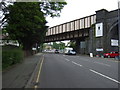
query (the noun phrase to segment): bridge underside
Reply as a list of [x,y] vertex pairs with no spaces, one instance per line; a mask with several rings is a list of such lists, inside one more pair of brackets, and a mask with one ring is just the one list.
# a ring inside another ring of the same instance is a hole
[[85,41],[88,37],[89,39],[89,34],[90,28],[86,28],[88,29],[74,30],[76,31],[67,32],[59,34],[48,36],[45,38],[45,42],[44,43],[52,42],[61,41],[68,40],[72,40],[76,41],[76,45],[75,49],[77,53],[85,54],[86,53],[87,55],[88,51],[84,51],[86,50],[85,47]]
[[[75,47],[76,52],[82,54],[86,54],[93,53],[95,55],[97,54],[102,55],[104,53],[112,51],[118,51],[118,47],[114,46],[111,46],[111,39],[119,40],[118,39],[118,25],[117,25],[109,32],[111,33],[107,33],[105,34],[109,37],[104,36],[104,37],[97,38],[93,35],[95,34],[95,30],[94,28],[90,28],[78,30],[73,31],[59,34],[48,36],[46,38],[44,43],[54,42],[57,41],[72,40],[76,41],[76,49]],[[97,53],[96,49],[101,49],[101,47],[102,47],[104,51],[100,52],[98,51]]]
[[59,34],[48,36],[46,36],[44,43],[53,42],[57,41],[70,40],[75,40],[79,38],[84,38],[89,36],[89,28],[85,29],[79,30],[77,30],[69,32],[67,32]]

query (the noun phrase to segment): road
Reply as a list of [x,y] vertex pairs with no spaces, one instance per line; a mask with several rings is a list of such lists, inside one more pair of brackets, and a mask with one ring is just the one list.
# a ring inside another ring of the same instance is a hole
[[119,63],[118,61],[110,60],[102,58],[93,58],[86,56],[72,56],[60,54],[44,54],[44,56],[41,62],[40,63],[37,76],[36,83],[37,83],[34,88],[118,88],[118,85],[120,85],[120,83],[118,79],[118,69]]

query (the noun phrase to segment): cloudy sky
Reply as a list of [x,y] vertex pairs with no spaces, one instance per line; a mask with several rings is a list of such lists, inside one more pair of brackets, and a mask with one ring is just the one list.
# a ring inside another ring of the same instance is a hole
[[95,14],[95,11],[102,9],[107,9],[109,11],[114,10],[118,8],[118,0],[66,0],[67,4],[64,8],[61,13],[61,15],[62,16],[53,18],[47,17],[48,24],[46,24],[50,26],[50,27],[64,23],[72,20],[80,18],[94,14]]

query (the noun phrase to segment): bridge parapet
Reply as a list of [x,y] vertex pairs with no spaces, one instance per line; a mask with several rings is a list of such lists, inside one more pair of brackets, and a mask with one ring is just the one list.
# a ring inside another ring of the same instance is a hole
[[58,25],[57,25],[53,27],[48,28],[48,31],[46,32],[46,36],[49,36],[63,33],[70,32],[72,31],[73,33],[73,31],[83,29],[90,28],[91,26],[92,25],[96,23],[96,14],[94,14],[92,15],[78,19],[68,22]]

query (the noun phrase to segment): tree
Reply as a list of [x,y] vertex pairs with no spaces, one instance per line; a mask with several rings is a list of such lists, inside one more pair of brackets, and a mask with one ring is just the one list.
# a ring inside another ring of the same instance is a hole
[[61,10],[66,3],[62,2],[64,3],[58,2],[16,2],[12,5],[9,5],[9,7],[7,7],[7,10],[10,12],[5,14],[5,18],[3,19],[7,19],[7,26],[6,24],[5,28],[9,34],[9,37],[14,40],[18,40],[18,42],[22,45],[24,50],[27,51],[33,50],[32,49],[32,47],[36,45],[37,43],[37,45],[43,42],[45,35],[46,32],[48,27],[46,25],[47,22],[45,18],[46,15],[50,15],[52,17],[59,16],[59,14]]
[[59,44],[60,49],[64,49],[65,47],[65,43],[61,42]]
[[49,14],[51,18],[52,17],[60,16],[60,13],[61,11],[67,3],[63,0],[60,1],[62,2],[49,2],[46,0],[45,1],[40,3],[40,7],[42,11],[44,14],[44,15],[48,16]]
[[0,14],[1,12],[0,19],[0,28],[1,30],[1,26],[4,24],[5,20],[6,19],[1,20],[3,17],[4,19],[4,16],[7,12],[7,8],[6,1],[2,2],[0,4]]
[[41,43],[42,42],[45,35],[46,29],[47,31],[47,26],[44,25],[47,23],[44,16],[43,12],[40,12],[39,3],[27,3],[23,2],[25,3],[14,3],[14,5],[10,5],[9,8],[9,14],[7,14],[7,22],[8,24],[6,25],[6,29],[9,34],[9,37],[14,40],[18,40],[19,43],[22,44],[24,50],[32,50],[32,46],[37,43]]
[[59,49],[59,45],[55,42],[53,42],[52,48],[57,49]]
[[75,49],[76,45],[76,42],[74,40],[70,40],[72,41],[68,42],[67,46],[71,47],[71,48]]
[[59,49],[60,49],[60,50],[65,48],[65,43],[61,42],[58,44],[55,42],[53,42],[52,48]]

